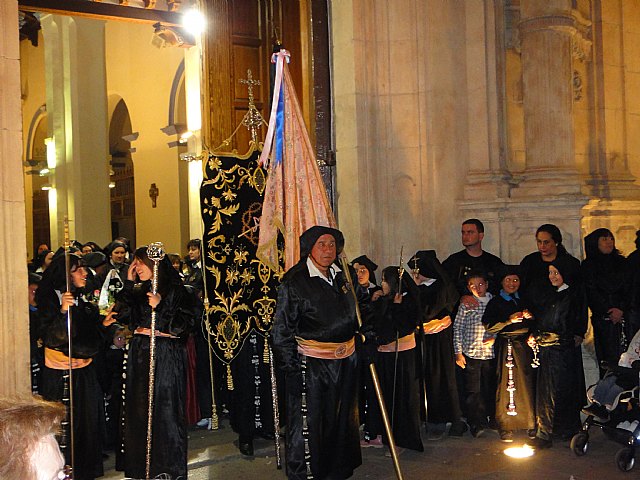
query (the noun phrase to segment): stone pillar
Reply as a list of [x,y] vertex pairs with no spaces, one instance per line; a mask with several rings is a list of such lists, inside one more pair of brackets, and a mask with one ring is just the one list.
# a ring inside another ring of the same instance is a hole
[[54,138],[56,155],[56,167],[52,180],[56,193],[50,197],[51,241],[54,248],[63,243],[62,223],[65,216],[69,218],[71,238],[85,242],[91,240],[104,245],[111,239],[108,149],[107,101],[105,55],[105,21],[57,15],[44,15],[41,20],[44,39],[47,107],[49,119],[50,136]]
[[0,99],[0,168],[2,172],[0,179],[0,360],[0,396],[11,396],[28,394],[30,390],[29,359],[28,302],[27,286],[24,184],[22,168],[22,133],[21,124],[19,43],[18,24],[18,2],[14,0],[0,1],[0,81],[2,88]]
[[524,117],[525,125],[526,162],[523,184],[514,192],[515,196],[529,196],[551,192],[555,195],[568,194],[576,195],[581,193],[581,182],[576,165],[574,141],[573,94],[572,81],[573,77],[572,54],[575,42],[574,38],[579,36],[579,21],[571,9],[571,0],[556,0],[548,2],[539,2],[535,0],[522,0],[521,5],[521,17],[520,28]]

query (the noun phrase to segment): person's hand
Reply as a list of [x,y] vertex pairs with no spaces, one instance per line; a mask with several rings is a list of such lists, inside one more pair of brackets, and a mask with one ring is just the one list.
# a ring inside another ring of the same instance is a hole
[[578,335],[574,335],[575,348],[581,345],[583,341],[583,337],[582,337]]
[[466,367],[466,360],[463,354],[461,353],[456,353],[455,356],[455,362],[460,368],[465,369]]
[[402,303],[402,298],[403,298],[402,294],[398,293],[396,293],[394,297],[394,303],[398,304]]
[[617,324],[621,323],[623,319],[623,311],[615,307],[611,307],[607,312],[612,323]]
[[135,281],[137,277],[136,268],[138,260],[134,259],[130,265],[127,272],[127,279],[131,281]]
[[423,329],[426,334],[434,334],[438,333],[447,328],[451,325],[451,320],[450,316],[447,316],[442,319],[435,319],[423,324]]
[[495,337],[491,336],[493,337],[488,337],[483,339],[482,343],[486,346],[490,346],[494,345],[495,341]]
[[512,323],[519,323],[523,321],[523,312],[516,312],[509,316],[509,321]]
[[478,307],[479,303],[477,299],[472,295],[463,295],[460,299],[460,303],[462,304],[469,309],[472,309]]
[[523,318],[529,320],[533,318],[533,314],[528,310],[526,309],[522,311],[522,314]]
[[149,305],[154,309],[157,308],[157,307],[160,302],[162,298],[160,294],[156,292],[155,296],[151,291],[147,293]]
[[372,295],[371,297],[372,301],[377,301],[381,296],[382,298],[383,294],[382,290],[376,290]]
[[65,292],[62,294],[60,312],[64,314],[66,314],[71,306],[74,304],[74,297],[72,293],[70,292]]
[[115,317],[117,316],[117,312],[112,311],[112,307],[110,307],[107,313],[102,322],[103,326],[107,327],[116,322],[117,320]]
[[536,344],[535,336],[531,335],[528,337],[527,344],[530,348],[534,348]]

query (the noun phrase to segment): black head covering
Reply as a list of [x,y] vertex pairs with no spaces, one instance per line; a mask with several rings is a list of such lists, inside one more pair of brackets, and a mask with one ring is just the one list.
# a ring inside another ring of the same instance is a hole
[[638,230],[636,231],[636,235],[635,244],[637,249],[640,249],[640,230]]
[[499,272],[499,276],[498,279],[501,284],[502,282],[506,276],[515,275],[516,275],[520,276],[521,274],[519,265],[503,265]]
[[[394,295],[398,292],[399,270],[399,266],[388,266],[383,269],[382,273],[382,277],[389,285],[391,294]],[[410,292],[413,296],[417,298],[418,287],[409,273],[405,271],[402,276],[402,292]]]
[[332,235],[336,243],[336,252],[338,256],[342,253],[345,243],[343,234],[339,230],[329,227],[316,225],[311,227],[300,235],[300,258],[305,259],[310,254],[312,249],[320,236],[327,234]]
[[566,255],[558,255],[556,259],[550,263],[559,271],[563,278],[564,283],[570,286],[574,285],[577,280],[579,276],[579,270],[577,262],[573,261],[573,257]]
[[443,270],[434,250],[423,250],[418,252],[409,260],[409,267],[412,269],[418,268],[418,273],[427,278],[442,279],[443,278]]
[[[54,258],[49,266],[43,273],[38,292],[44,292],[48,289],[51,289],[61,291],[66,291],[67,280],[66,273],[65,258],[64,253],[60,255],[54,256]],[[69,253],[69,269],[71,270],[75,267],[84,266],[84,261],[82,257],[73,253]],[[70,283],[72,291],[74,288],[72,283]]]
[[351,265],[359,264],[364,266],[368,270],[369,274],[369,281],[374,284],[377,284],[374,272],[379,266],[372,261],[365,255],[362,255],[352,260]]
[[52,251],[48,250],[43,250],[42,252],[35,257],[32,263],[34,269],[37,269],[43,266],[45,258]]
[[29,272],[28,275],[28,283],[29,285],[36,284],[40,284],[38,283],[42,280],[42,276],[38,274],[33,272]]
[[129,250],[126,244],[122,242],[115,240],[114,240],[106,246],[104,250],[106,255],[110,260],[112,252],[116,249],[116,248],[121,247],[125,249],[125,252],[128,252]]
[[[166,292],[175,285],[182,285],[182,280],[177,270],[173,266],[169,257],[166,253],[163,258],[158,263],[158,291],[162,294]],[[133,256],[141,260],[153,271],[154,262],[148,257],[147,246],[137,248]]]
[[85,265],[94,269],[107,262],[107,258],[105,254],[101,252],[95,251],[94,252],[88,253],[83,256]]
[[[585,252],[586,258],[595,258],[599,256],[603,256],[602,252],[598,248],[598,242],[599,238],[604,237],[613,236],[612,232],[606,228],[600,228],[595,230],[586,236],[584,240],[585,248]],[[612,254],[617,253],[617,249],[614,248]]]

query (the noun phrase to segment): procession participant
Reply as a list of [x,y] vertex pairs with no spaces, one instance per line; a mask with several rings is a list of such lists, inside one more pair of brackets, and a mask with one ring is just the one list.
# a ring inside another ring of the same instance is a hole
[[569,255],[561,255],[551,262],[548,275],[549,281],[553,288],[553,293],[545,299],[544,308],[534,308],[533,312],[536,318],[534,334],[529,338],[529,344],[539,346],[540,366],[537,373],[536,390],[536,413],[537,431],[536,438],[529,443],[534,448],[547,448],[552,446],[552,436],[569,440],[581,426],[579,413],[585,401],[584,375],[580,347],[587,328],[587,312],[583,289],[578,281],[579,271]]
[[300,236],[301,260],[287,272],[279,289],[275,318],[272,334],[278,365],[286,375],[285,383],[287,412],[286,447],[286,466],[288,479],[302,479],[349,478],[361,463],[358,426],[357,387],[357,360],[354,337],[358,327],[355,301],[344,274],[335,262],[344,247],[344,237],[338,229],[314,225]]
[[424,338],[425,344],[423,350],[425,368],[424,377],[428,407],[427,418],[429,440],[440,440],[446,433],[446,423],[451,423],[449,435],[461,437],[468,428],[462,418],[456,381],[453,345],[453,331],[451,315],[459,296],[453,284],[442,267],[433,250],[423,250],[416,253],[409,262],[415,282],[418,286],[422,313],[422,327],[425,334]]
[[[93,360],[99,352],[103,344],[102,319],[96,306],[85,301],[82,293],[86,283],[87,272],[82,259],[79,255],[69,254],[69,280],[65,265],[65,255],[61,254],[55,258],[45,271],[36,293],[41,336],[44,346],[44,362],[40,392],[45,400],[62,401],[70,390],[68,370],[71,362],[73,399],[73,411],[67,414],[73,416],[73,435],[66,429],[61,433],[60,441],[68,466],[72,463],[72,448],[74,452],[74,478],[80,480],[103,476],[102,435],[95,432],[102,432],[104,427],[104,409],[102,392]],[[72,315],[72,351],[70,355],[68,332],[69,310]],[[68,283],[71,291],[66,291]]]
[[499,288],[497,277],[503,264],[500,258],[482,249],[482,243],[485,233],[484,224],[478,219],[473,218],[463,221],[461,228],[461,242],[465,249],[451,255],[441,264],[455,285],[461,298],[461,303],[470,304],[467,306],[476,306],[477,302],[467,286],[467,275],[473,271],[481,271],[485,273],[490,286],[489,292],[493,295],[498,294]]
[[[359,402],[360,422],[363,426],[363,437],[361,441],[361,447],[383,448],[382,435],[384,427],[369,368],[366,362],[359,362],[360,389]],[[363,315],[363,322],[369,322],[372,296],[381,291],[381,287],[376,282],[375,271],[379,267],[364,254],[352,260],[351,264],[356,272],[357,282],[355,286],[360,310]],[[371,350],[371,360],[375,363],[377,351]]]
[[[382,290],[374,294],[373,307],[375,318],[374,328],[378,341],[378,353],[375,362],[392,427],[395,444],[399,447],[423,452],[423,446],[420,434],[420,378],[416,369],[417,365],[415,332],[416,324],[420,323],[421,317],[417,295],[417,288],[408,275],[402,277],[400,290],[399,266],[388,266],[382,272]],[[384,442],[389,442],[385,435]]]
[[527,307],[527,302],[519,293],[520,282],[518,265],[507,265],[502,269],[500,282],[501,286],[500,294],[492,298],[486,308],[482,321],[488,333],[497,335],[494,347],[497,363],[497,383],[495,407],[495,416],[498,426],[500,439],[505,442],[513,442],[513,430],[526,429],[531,437],[535,437],[535,398],[534,393],[535,371],[532,367],[533,353],[527,342],[534,318]]
[[581,269],[587,296],[588,306],[591,312],[591,323],[593,327],[593,332],[596,356],[600,371],[600,378],[603,378],[607,370],[604,365],[612,366],[616,364],[621,354],[625,351],[632,336],[627,336],[630,332],[625,328],[629,315],[630,290],[629,285],[629,273],[627,269],[627,260],[618,250],[615,246],[615,239],[611,231],[605,228],[598,228],[584,238],[586,259],[582,262]]
[[186,290],[177,272],[166,255],[158,263],[157,294],[152,294],[152,282],[154,266],[146,246],[136,249],[132,263],[128,269],[123,289],[117,295],[117,299],[122,305],[118,317],[119,323],[128,325],[134,334],[129,345],[123,413],[123,432],[124,470],[127,477],[144,478],[146,468],[146,441],[149,410],[150,354],[150,331],[153,308],[156,313],[155,369],[152,414],[152,433],[150,474],[153,478],[164,473],[174,478],[187,478],[187,428],[185,414],[186,390],[186,353],[185,340],[193,326],[197,313],[195,295]]

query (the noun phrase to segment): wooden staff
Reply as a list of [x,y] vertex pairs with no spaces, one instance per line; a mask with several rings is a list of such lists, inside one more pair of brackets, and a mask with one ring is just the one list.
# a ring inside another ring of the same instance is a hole
[[[150,332],[150,352],[148,406],[148,418],[146,448],[146,471],[145,469],[146,480],[150,480],[151,447],[152,441],[152,427],[154,399],[155,371],[155,358],[156,334],[155,330],[156,324],[156,309],[152,306]],[[158,275],[158,265],[165,255],[163,244],[159,242],[150,244],[147,248],[147,256],[154,263],[153,268],[151,291],[152,295],[157,295]]]
[[[369,368],[372,378],[376,394],[382,415],[386,434],[387,434],[389,446],[393,462],[396,475],[399,480],[403,480],[403,476],[400,467],[392,430],[389,420],[385,403],[381,389],[375,365],[371,361]],[[362,320],[357,298],[350,273],[349,266],[346,256],[343,254],[341,258],[342,265],[349,287],[354,299],[357,319],[359,328],[362,327]]]
[[[70,305],[67,311],[68,358],[68,392],[69,396],[67,414],[69,419],[70,441],[70,453],[71,463],[70,468],[66,468],[65,472],[68,478],[73,479],[75,462],[74,429],[74,397],[72,359],[72,310]],[[67,293],[71,293],[70,264],[70,245],[69,224],[68,217],[64,216],[64,250],[65,266],[66,288]]]

